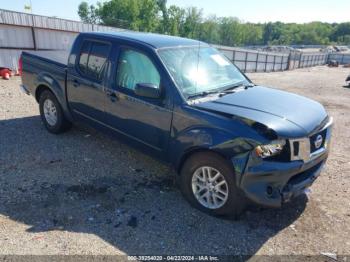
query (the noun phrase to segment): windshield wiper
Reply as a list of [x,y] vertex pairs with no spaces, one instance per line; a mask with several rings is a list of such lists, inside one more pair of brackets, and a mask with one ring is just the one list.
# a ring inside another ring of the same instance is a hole
[[221,96],[223,96],[227,94],[236,92],[237,89],[242,87],[242,88],[246,89],[256,86],[253,83],[245,84],[240,83],[229,87],[223,90],[204,91],[199,93],[194,94],[187,97],[188,101],[189,100],[199,97],[204,97],[213,94],[218,94]]
[[227,88],[222,91],[222,92],[226,93],[224,92],[229,92],[234,90],[235,89],[242,88],[247,89],[255,86],[255,84],[251,83],[246,84],[240,83],[235,85],[234,85]]
[[220,91],[205,91],[191,95],[187,97],[188,100],[193,99],[199,97],[204,97],[209,95],[214,94],[220,93]]
[[229,87],[220,92],[220,97],[237,92],[239,90],[243,90],[240,88],[244,88],[244,90],[249,89],[247,88],[251,88],[255,86],[256,85],[252,83],[246,84],[239,83],[241,84],[237,84]]

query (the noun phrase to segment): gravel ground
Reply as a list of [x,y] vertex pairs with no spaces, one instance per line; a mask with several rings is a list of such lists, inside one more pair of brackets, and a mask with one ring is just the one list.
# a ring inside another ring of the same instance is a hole
[[350,172],[349,142],[350,138],[350,89],[342,87],[349,70],[338,68],[316,67],[286,72],[249,74],[251,78],[258,83],[294,92],[314,99],[324,104],[335,120],[331,154],[326,169],[312,187],[309,197],[302,197],[278,209],[253,209],[248,211],[237,221],[210,217],[190,207],[173,184],[173,172],[157,161],[121,142],[83,126],[76,126],[68,133],[58,136],[46,132],[39,118],[38,106],[33,98],[19,92],[20,78],[14,78],[9,81],[0,80],[0,254],[46,254],[106,254],[150,255],[161,254],[200,254],[291,255],[295,254],[316,255],[326,252],[342,255],[350,254],[350,202],[349,198]]

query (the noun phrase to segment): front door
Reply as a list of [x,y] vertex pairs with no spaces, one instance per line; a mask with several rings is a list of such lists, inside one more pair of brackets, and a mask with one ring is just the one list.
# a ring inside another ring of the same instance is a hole
[[[112,86],[107,90],[106,115],[107,124],[116,131],[152,149],[161,155],[167,148],[172,117],[172,100],[163,83],[159,68],[155,64],[156,59],[152,60],[151,55],[148,55],[144,52],[125,47],[119,50],[119,54],[116,63],[116,70]],[[161,98],[151,98],[141,97],[135,94],[134,90],[136,85],[141,83],[151,84],[160,89],[161,94]]]

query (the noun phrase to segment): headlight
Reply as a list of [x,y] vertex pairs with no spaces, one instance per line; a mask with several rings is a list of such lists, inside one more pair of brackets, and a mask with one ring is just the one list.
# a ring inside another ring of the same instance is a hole
[[262,158],[265,158],[273,156],[279,154],[283,149],[286,143],[284,140],[279,140],[281,141],[272,141],[272,143],[267,145],[260,145],[255,148],[255,151],[256,155]]

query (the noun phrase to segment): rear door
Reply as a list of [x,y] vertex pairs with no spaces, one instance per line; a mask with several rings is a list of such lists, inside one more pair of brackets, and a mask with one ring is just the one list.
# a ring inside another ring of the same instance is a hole
[[[113,58],[114,68],[113,67],[111,86],[106,90],[108,98],[106,102],[106,116],[107,124],[116,131],[152,149],[156,153],[161,156],[165,156],[163,152],[167,150],[170,129],[172,118],[172,98],[168,89],[167,81],[165,81],[164,72],[161,68],[160,63],[153,54],[126,46],[119,48],[115,58]],[[134,89],[138,83],[146,83],[156,85],[162,94],[160,98],[151,98],[141,97],[135,94]]]
[[109,57],[111,49],[111,44],[107,42],[92,40],[83,40],[80,47],[80,51],[77,55],[75,63],[72,68],[68,68],[67,81],[67,92],[69,104],[75,117],[82,118],[87,118],[94,121],[103,121],[105,116],[104,113],[106,99],[105,92],[105,86],[107,82],[106,77],[108,66]]

